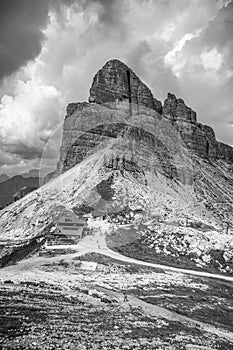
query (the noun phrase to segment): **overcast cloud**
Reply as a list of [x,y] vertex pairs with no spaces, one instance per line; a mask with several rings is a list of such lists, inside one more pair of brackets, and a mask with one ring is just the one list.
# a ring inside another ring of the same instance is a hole
[[233,1],[201,0],[67,0],[2,0],[0,6],[0,173],[14,174],[39,166],[42,153],[44,165],[53,167],[57,160],[61,138],[61,126],[65,113],[65,107],[69,102],[87,100],[92,79],[97,70],[109,59],[118,58],[130,66],[151,89],[156,98],[164,100],[168,91],[184,99],[198,114],[199,121],[211,125],[215,130],[218,139],[232,145],[233,105],[232,99],[233,87]]

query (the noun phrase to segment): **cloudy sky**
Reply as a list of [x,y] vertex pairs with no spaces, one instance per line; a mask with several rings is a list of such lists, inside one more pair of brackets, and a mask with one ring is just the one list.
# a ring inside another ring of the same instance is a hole
[[215,130],[218,139],[229,144],[233,143],[233,0],[6,0],[0,0],[0,173],[12,175],[40,166],[40,160],[42,155],[43,166],[53,167],[57,160],[61,135],[60,126],[65,115],[65,107],[70,102],[87,100],[93,76],[106,61],[112,58],[118,58],[130,66],[151,89],[155,97],[163,101],[169,91],[184,99],[187,104],[197,111],[199,121],[211,125]]

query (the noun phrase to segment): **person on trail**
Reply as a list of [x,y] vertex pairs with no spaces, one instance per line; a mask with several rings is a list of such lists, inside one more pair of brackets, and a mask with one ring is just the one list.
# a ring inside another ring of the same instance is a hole
[[124,291],[123,296],[124,294],[124,302],[127,302],[128,300],[127,295]]

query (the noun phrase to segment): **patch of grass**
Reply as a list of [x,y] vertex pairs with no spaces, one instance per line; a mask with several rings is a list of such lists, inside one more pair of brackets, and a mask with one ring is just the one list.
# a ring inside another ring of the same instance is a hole
[[140,238],[128,244],[120,245],[110,248],[126,256],[140,260],[152,263],[157,263],[177,267],[189,269],[193,269],[201,271],[206,271],[202,268],[197,268],[196,263],[190,259],[191,258],[185,255],[176,256],[170,255],[166,255],[161,253],[157,253],[152,249],[148,246],[142,243]]

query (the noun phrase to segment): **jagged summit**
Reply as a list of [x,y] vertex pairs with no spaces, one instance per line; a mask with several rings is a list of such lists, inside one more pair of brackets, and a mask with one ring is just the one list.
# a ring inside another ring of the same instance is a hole
[[176,96],[168,91],[167,99],[164,101],[163,112],[163,116],[171,118],[173,121],[182,120],[195,124],[197,121],[197,116],[196,112],[186,105],[182,98],[176,98]]
[[154,98],[150,90],[130,68],[124,63],[117,59],[113,59],[105,63],[105,64],[96,74],[93,79],[93,82],[90,91],[89,102],[94,102],[99,104],[108,102],[121,101],[127,99],[131,102],[136,104],[143,105],[147,107],[156,111],[161,114],[162,110],[162,103]]

